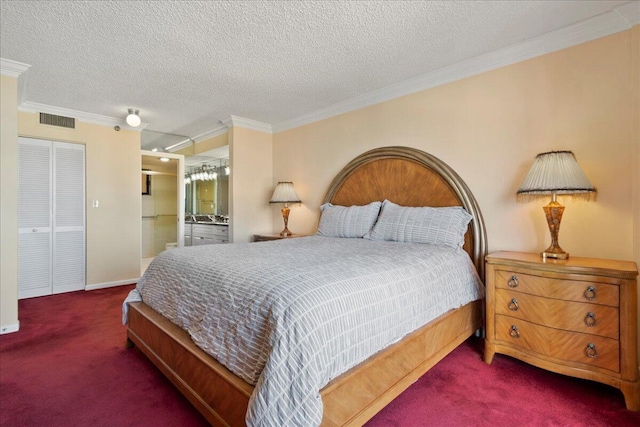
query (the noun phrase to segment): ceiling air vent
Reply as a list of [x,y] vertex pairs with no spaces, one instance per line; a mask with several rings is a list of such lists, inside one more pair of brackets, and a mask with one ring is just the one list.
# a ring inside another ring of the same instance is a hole
[[75,118],[61,116],[44,113],[40,113],[40,124],[44,124],[49,125],[61,127],[75,129]]

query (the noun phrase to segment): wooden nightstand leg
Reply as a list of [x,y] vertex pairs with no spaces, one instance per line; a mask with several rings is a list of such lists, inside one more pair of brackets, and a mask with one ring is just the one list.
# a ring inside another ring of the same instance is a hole
[[486,364],[491,364],[493,360],[495,353],[494,346],[485,340],[484,360]]
[[620,385],[620,389],[623,394],[625,400],[626,408],[631,411],[640,411],[640,382],[621,381]]

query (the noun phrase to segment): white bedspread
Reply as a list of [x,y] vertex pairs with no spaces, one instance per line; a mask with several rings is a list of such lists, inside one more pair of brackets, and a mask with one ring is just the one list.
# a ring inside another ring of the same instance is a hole
[[144,302],[187,331],[197,345],[250,384],[255,385],[246,418],[248,426],[318,426],[322,420],[323,408],[319,392],[331,379],[442,314],[484,296],[484,289],[467,254],[463,251],[428,245],[313,236],[259,243],[196,246],[165,251],[154,259],[128,300],[139,300],[136,290]]

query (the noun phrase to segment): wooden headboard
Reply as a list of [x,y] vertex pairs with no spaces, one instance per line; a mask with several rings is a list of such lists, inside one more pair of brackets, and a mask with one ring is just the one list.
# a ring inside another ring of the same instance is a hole
[[473,195],[465,183],[455,171],[439,159],[425,152],[413,148],[396,146],[373,149],[353,159],[334,179],[325,197],[324,202],[342,206],[362,205],[386,199],[403,206],[429,206],[434,207],[463,206],[473,217],[466,234],[464,248],[470,255],[482,280],[484,281],[484,260],[487,250],[486,233],[481,212]]

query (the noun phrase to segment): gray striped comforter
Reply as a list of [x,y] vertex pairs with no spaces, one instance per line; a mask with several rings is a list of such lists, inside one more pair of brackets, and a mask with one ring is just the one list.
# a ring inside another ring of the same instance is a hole
[[248,426],[315,426],[321,424],[323,409],[319,390],[334,377],[447,311],[483,297],[484,289],[468,256],[464,251],[430,245],[311,236],[272,242],[201,246],[165,251],[153,261],[128,300],[135,300],[138,292],[144,302],[187,331],[197,345],[250,384],[255,385],[246,418]]

